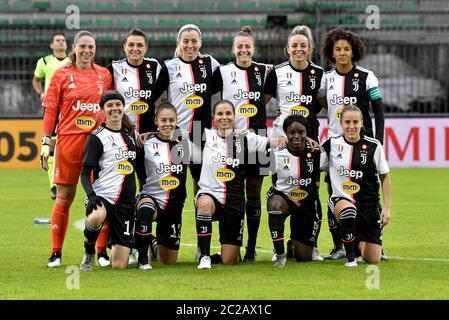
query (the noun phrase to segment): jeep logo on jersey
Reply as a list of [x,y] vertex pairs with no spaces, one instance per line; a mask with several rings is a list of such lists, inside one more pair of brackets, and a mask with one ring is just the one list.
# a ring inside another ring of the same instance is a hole
[[311,95],[303,95],[295,94],[294,92],[290,92],[290,94],[286,97],[286,101],[288,102],[292,102],[305,104],[309,104],[311,103],[313,99]]
[[159,174],[166,173],[174,173],[178,174],[182,172],[183,170],[183,165],[181,164],[165,165],[167,164],[160,163],[159,167],[155,171]]
[[362,171],[354,170],[349,170],[345,168],[342,166],[341,165],[337,172],[340,176],[350,177],[351,178],[360,179],[363,177],[363,173]]
[[294,106],[289,109],[289,114],[292,115],[300,115],[304,117],[305,118],[307,118],[309,114],[309,110],[305,107],[298,105]]
[[243,104],[237,108],[237,113],[246,118],[252,117],[256,115],[258,111],[257,107],[251,104]]
[[237,94],[234,95],[234,99],[237,100],[249,100],[247,99],[255,100],[259,100],[261,93],[259,92],[249,92],[239,89],[237,93]]
[[306,198],[308,196],[308,192],[304,190],[298,189],[294,189],[296,190],[291,190],[288,194],[288,196],[291,200],[296,201],[302,200]]
[[195,109],[200,107],[203,105],[204,101],[202,97],[196,95],[192,95],[184,99],[184,102],[185,106],[191,109]]
[[143,90],[133,89],[130,87],[128,91],[124,93],[124,96],[127,98],[137,98],[150,99],[152,94],[152,91],[150,90]]
[[304,179],[300,179],[294,178],[290,176],[285,179],[285,183],[292,186],[299,186],[297,185],[303,186],[307,186],[311,184],[312,180],[311,178]]
[[339,96],[336,94],[335,94],[331,97],[330,102],[331,104],[336,105],[347,105],[351,104],[356,105],[357,103],[357,98],[355,97],[343,97]]
[[136,151],[132,151],[124,150],[121,148],[118,149],[118,154],[115,155],[115,157],[117,160],[126,159],[135,159],[136,157]]
[[212,158],[212,162],[215,163],[225,164],[226,165],[231,166],[234,168],[240,165],[240,159],[228,158],[226,156],[219,154],[221,153],[216,153]]
[[348,194],[354,194],[360,191],[360,185],[352,181],[346,181],[348,182],[344,182],[341,187],[343,192],[344,192]]
[[98,112],[100,111],[100,107],[98,103],[83,103],[78,100],[76,103],[76,105],[73,105],[72,108],[75,111],[90,111],[94,113]]
[[118,171],[122,174],[127,175],[133,173],[133,165],[129,162],[125,160],[120,162],[116,165],[117,172]]
[[132,103],[131,103],[129,107],[130,112],[134,114],[142,114],[146,112],[149,108],[148,104],[146,102],[142,101],[137,101]]
[[86,130],[92,129],[95,125],[96,121],[91,117],[87,116],[81,116],[75,119],[75,126],[81,129]]
[[180,90],[180,92],[184,94],[187,93],[191,93],[195,92],[200,93],[204,92],[207,90],[207,86],[205,83],[197,84],[191,85],[193,84],[187,84],[189,83],[185,82],[184,81],[183,86]]
[[174,189],[178,187],[180,184],[180,182],[178,178],[173,176],[167,176],[160,180],[160,185],[163,189],[168,190]]
[[233,180],[235,176],[235,174],[232,170],[224,168],[219,168],[215,173],[215,178],[220,181],[225,182],[227,182]]

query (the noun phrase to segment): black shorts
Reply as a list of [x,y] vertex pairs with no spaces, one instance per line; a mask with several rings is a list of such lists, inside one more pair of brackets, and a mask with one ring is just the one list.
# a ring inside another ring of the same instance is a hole
[[244,219],[244,210],[245,206],[244,199],[228,199],[227,203],[223,206],[211,193],[200,193],[195,198],[195,203],[198,198],[203,195],[208,195],[213,199],[215,206],[215,211],[212,217],[212,221],[219,221],[219,230],[220,236],[219,240],[221,244],[228,244],[238,246],[242,246],[243,241]]
[[317,233],[319,226],[319,219],[317,209],[318,201],[308,202],[303,204],[299,207],[286,195],[272,187],[271,187],[267,194],[267,202],[271,196],[278,195],[284,199],[288,205],[290,218],[290,227],[291,233],[290,238],[304,244],[312,247],[315,245]]
[[[378,205],[371,207],[366,207],[356,206],[357,211],[356,222],[356,238],[360,243],[360,241],[382,245],[382,234],[381,207],[380,202]],[[333,213],[336,204],[341,200],[345,200],[349,201],[351,200],[345,198],[339,197],[333,197],[328,201]]]
[[356,237],[359,242],[361,241],[375,244],[382,245],[382,231],[381,210],[381,206],[379,203],[377,206],[371,207],[357,207],[356,228]]
[[107,214],[107,218],[109,222],[109,236],[108,246],[119,245],[125,246],[132,249],[132,240],[133,238],[132,233],[134,225],[134,212],[135,206],[133,201],[122,202],[118,202],[114,205],[102,198],[102,201],[105,207]]
[[185,203],[169,203],[164,210],[160,208],[157,201],[151,195],[141,193],[137,198],[136,205],[141,199],[148,198],[152,199],[155,205],[157,210],[156,227],[156,235],[157,243],[162,245],[170,249],[175,250],[179,250],[180,244],[182,221],[182,211]]
[[248,154],[246,174],[247,177],[254,176],[262,176],[262,177],[270,175],[270,171],[275,171],[274,163],[270,163],[270,157],[264,153],[258,152],[256,153],[252,153]]

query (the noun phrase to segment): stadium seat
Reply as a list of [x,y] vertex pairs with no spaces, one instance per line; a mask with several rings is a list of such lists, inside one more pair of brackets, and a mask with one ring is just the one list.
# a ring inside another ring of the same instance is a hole
[[137,11],[142,12],[152,12],[154,10],[154,6],[153,3],[147,2],[137,2],[136,6],[137,10]]
[[211,45],[215,44],[220,43],[220,42],[217,36],[211,35],[204,35],[203,38],[203,43],[207,45]]
[[138,19],[137,22],[137,26],[142,29],[147,29],[154,28],[156,25],[156,21],[154,19],[150,19],[148,18],[146,19]]
[[187,24],[197,24],[197,20],[193,18],[182,18],[184,19],[179,19],[178,22],[178,26],[180,27]]
[[384,1],[380,2],[380,10],[383,11],[396,11],[398,8],[397,3],[394,1]]
[[30,27],[30,23],[29,19],[25,18],[14,18],[12,21],[12,26],[16,28]]
[[179,2],[178,5],[178,10],[181,11],[185,12],[194,11],[196,6],[195,7],[195,3],[189,2]]
[[133,19],[121,18],[120,17],[117,21],[117,27],[124,29],[132,29],[130,28],[134,27],[135,23]]
[[80,21],[80,27],[83,28],[91,28],[94,24],[92,19],[85,18],[81,18]]
[[116,10],[119,11],[125,11],[123,12],[130,11],[134,11],[135,8],[134,7],[135,3],[133,2],[118,2],[114,5],[116,5]]
[[279,8],[282,10],[292,11],[296,10],[297,6],[297,3],[293,1],[283,1],[279,4]]
[[0,12],[5,12],[9,11],[10,8],[8,2],[0,2]]
[[232,2],[219,2],[217,7],[218,11],[223,12],[227,12],[236,10],[235,9],[235,4]]
[[343,24],[350,25],[357,25],[359,22],[359,20],[357,16],[353,15],[346,15],[341,19],[341,23]]
[[81,2],[79,1],[76,3],[73,4],[79,7],[80,12],[88,12],[92,11],[92,3],[90,2]]
[[357,3],[355,2],[351,2],[343,1],[345,2],[341,2],[337,3],[337,8],[342,11],[349,11],[356,10],[357,8]]
[[200,28],[214,28],[216,24],[216,20],[214,19],[199,19],[198,23]]
[[303,12],[311,12],[315,11],[315,6],[316,6],[315,2],[301,2],[299,5],[299,10]]
[[28,34],[12,34],[11,37],[11,41],[14,42],[30,42],[31,38],[30,37]]
[[407,18],[403,18],[401,22],[401,26],[402,25],[406,27],[419,27],[422,25],[421,21],[419,17],[411,17]]
[[254,2],[240,2],[238,6],[239,10],[244,11],[256,11],[257,9],[257,4]]
[[213,2],[200,2],[196,4],[199,11],[206,12],[211,13],[209,12],[215,11],[215,3]]
[[175,28],[177,27],[176,20],[174,19],[159,19],[159,27],[164,28]]
[[52,26],[52,22],[51,19],[38,18],[33,20],[33,25],[36,27],[43,27],[47,28]]
[[11,5],[11,9],[14,11],[21,11],[19,12],[29,11],[30,9],[30,2],[26,1],[13,1]]
[[240,25],[242,26],[246,26],[255,27],[259,26],[259,23],[257,19],[252,19],[242,18],[240,21]]
[[0,19],[0,28],[8,27],[9,25],[9,19]]
[[58,28],[65,28],[66,26],[66,19],[64,19],[56,18],[54,21],[54,26]]
[[263,11],[271,12],[275,12],[278,8],[278,4],[275,2],[268,2],[264,1],[259,3],[259,9]]
[[167,2],[156,2],[156,8],[158,11],[162,11],[171,12],[175,11],[176,8],[175,3]]
[[399,4],[401,9],[405,11],[410,11],[412,12],[420,10],[420,4],[415,1],[404,1]]
[[114,10],[115,8],[114,3],[110,2],[95,2],[94,6],[94,10],[97,11],[101,12],[102,11],[107,11],[109,12]]
[[333,2],[320,2],[319,7],[321,11],[327,12],[332,11],[336,11],[337,9],[337,4]]
[[38,10],[40,11],[44,11],[48,10],[51,6],[50,2],[44,1],[37,1],[33,3],[33,8]]
[[110,28],[114,26],[114,21],[110,19],[96,19],[95,24],[98,27],[106,28]]
[[60,12],[65,12],[66,8],[71,4],[67,1],[63,0],[64,1],[57,1],[54,3],[54,7],[55,11]]
[[51,39],[51,35],[43,33],[39,33],[34,36],[34,40],[37,42],[44,43],[50,43]]
[[234,28],[239,25],[238,21],[236,19],[224,18],[222,19],[220,19],[219,23],[220,27],[225,28]]
[[321,23],[326,26],[335,26],[339,25],[340,21],[339,18],[334,17],[336,16],[326,16],[321,19]]

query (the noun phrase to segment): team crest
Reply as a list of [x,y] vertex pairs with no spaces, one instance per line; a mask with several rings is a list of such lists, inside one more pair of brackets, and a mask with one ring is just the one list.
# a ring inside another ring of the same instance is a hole
[[255,74],[255,75],[257,82],[258,86],[261,86],[262,84],[261,75],[259,74]]
[[310,77],[309,75],[310,87],[312,90],[315,89],[316,85],[316,77],[312,75]]
[[235,142],[236,152],[239,153],[242,151],[241,142],[241,140],[240,139],[236,139]]
[[358,78],[356,79],[352,79],[352,81],[353,91],[356,92],[359,90],[359,80]]
[[153,83],[153,78],[151,70],[150,72],[147,72],[146,75],[148,79],[148,83],[151,84]]
[[360,154],[361,158],[361,164],[366,164],[367,160],[367,152],[366,150],[362,150]]
[[[202,78],[206,78],[207,76],[206,66],[203,64],[200,64],[199,66],[199,70],[200,68]],[[202,63],[202,60],[198,60],[201,62],[199,63]]]
[[182,146],[183,145],[178,145],[177,148],[177,154],[178,158],[183,158],[184,156],[184,150]]

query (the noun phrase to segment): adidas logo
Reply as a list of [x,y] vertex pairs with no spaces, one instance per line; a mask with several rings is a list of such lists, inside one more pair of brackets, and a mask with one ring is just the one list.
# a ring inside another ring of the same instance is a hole
[[154,156],[157,157],[155,156],[159,156],[161,155],[157,152],[155,152]]
[[121,81],[122,82],[128,82],[128,80],[125,76]]
[[285,85],[292,86],[292,84],[290,80],[289,80],[287,84]]
[[282,168],[285,170],[289,170],[289,169],[288,165],[286,165]]
[[76,88],[75,84],[73,83],[74,82],[70,83],[68,87],[69,89]]
[[232,80],[231,84],[237,84],[237,82],[234,78],[233,81]]
[[176,78],[180,78],[183,76],[179,73],[177,73]]
[[333,85],[331,85],[329,89],[330,90],[334,89]]

